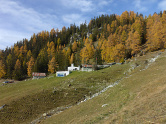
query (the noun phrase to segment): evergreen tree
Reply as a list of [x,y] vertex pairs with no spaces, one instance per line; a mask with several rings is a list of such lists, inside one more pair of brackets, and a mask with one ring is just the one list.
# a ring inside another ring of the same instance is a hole
[[14,64],[12,56],[10,53],[7,57],[6,61],[7,67],[7,77],[12,79],[12,76],[14,67],[13,64],[14,66],[13,62]]
[[6,74],[5,65],[4,65],[2,60],[0,60],[0,78],[4,77]]
[[48,71],[48,56],[46,48],[42,48],[44,49],[41,49],[38,55],[37,60],[37,70],[38,72],[42,72],[47,73]]
[[21,63],[19,59],[18,58],[14,67],[13,75],[14,79],[19,80],[21,80],[23,78],[21,66]]

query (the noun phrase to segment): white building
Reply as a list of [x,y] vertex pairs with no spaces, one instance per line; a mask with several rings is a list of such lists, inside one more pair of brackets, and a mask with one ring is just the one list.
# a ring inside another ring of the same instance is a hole
[[56,73],[56,77],[64,77],[70,74],[71,70],[72,71],[80,70],[80,67],[75,67],[74,64],[70,64],[72,65],[69,67],[68,66],[68,71],[57,71]]
[[69,75],[69,71],[57,71],[56,73],[56,77],[64,77],[68,75]]
[[73,71],[80,70],[80,67],[75,67],[74,64],[73,65],[72,63],[70,67],[68,67],[68,71]]
[[91,65],[82,64],[82,66],[81,71],[85,71],[89,72],[95,70],[91,67],[93,66]]

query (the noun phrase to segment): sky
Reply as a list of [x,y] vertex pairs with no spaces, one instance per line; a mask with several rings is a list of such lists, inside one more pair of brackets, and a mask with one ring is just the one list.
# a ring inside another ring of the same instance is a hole
[[0,49],[3,50],[8,46],[9,47],[13,46],[15,42],[25,39],[25,38],[29,40],[34,33],[36,34],[44,30],[49,31],[53,28],[56,29],[62,29],[63,26],[69,27],[70,25],[75,23],[77,27],[86,20],[87,24],[93,18],[103,14],[109,14],[107,15],[114,14],[121,15],[125,11],[133,11],[136,13],[142,14],[147,16],[150,14],[154,14],[154,12],[158,12],[166,10],[166,0],[0,0]]

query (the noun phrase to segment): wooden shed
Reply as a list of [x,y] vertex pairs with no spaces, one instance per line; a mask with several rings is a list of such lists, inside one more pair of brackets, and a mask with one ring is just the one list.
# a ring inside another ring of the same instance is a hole
[[92,71],[93,71],[92,65],[82,64],[81,72],[82,71],[89,71],[87,72]]
[[46,77],[46,73],[42,73],[34,72],[32,73],[33,79],[37,79],[44,78]]

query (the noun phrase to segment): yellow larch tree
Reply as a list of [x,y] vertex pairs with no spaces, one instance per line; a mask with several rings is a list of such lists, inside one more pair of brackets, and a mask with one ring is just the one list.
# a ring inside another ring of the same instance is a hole
[[104,40],[102,46],[101,47],[101,51],[102,49],[101,54],[102,60],[106,60],[108,51],[107,48],[107,42],[108,44],[107,40]]
[[26,59],[28,60],[26,61],[29,61],[32,55],[31,51],[30,49],[27,53]]
[[141,47],[141,38],[140,34],[136,31],[135,33],[134,31],[133,39],[131,44],[131,48],[132,50],[131,54],[133,54],[133,55],[138,53],[140,51]]
[[75,40],[72,46],[72,51],[75,52],[77,51],[77,42]]
[[70,58],[70,64],[73,64],[74,60],[74,55],[73,52]]
[[161,49],[165,48],[164,47],[164,35],[165,37],[164,30],[166,29],[163,29],[164,26],[162,22],[164,21],[160,19],[159,15],[155,14],[150,18],[152,19],[148,19],[147,26],[148,26],[147,31],[147,44],[146,42],[147,47],[147,51],[153,51]]
[[16,45],[14,45],[14,53],[16,58],[18,58],[19,54],[20,54],[20,50],[18,46]]
[[47,51],[49,60],[51,60],[54,56],[55,58],[55,51],[56,53],[55,46],[55,45],[53,41],[49,43],[48,41],[47,46]]
[[48,67],[48,71],[53,74],[54,73],[55,73],[58,66],[57,62],[56,61],[55,57],[53,57],[49,62]]
[[27,67],[28,65],[27,72],[28,76],[31,76],[32,74],[32,70],[34,65],[34,61],[35,62],[33,57],[31,57],[29,62],[27,62]]
[[6,65],[4,65],[2,60],[0,60],[0,78],[4,77],[6,75],[5,66]]

